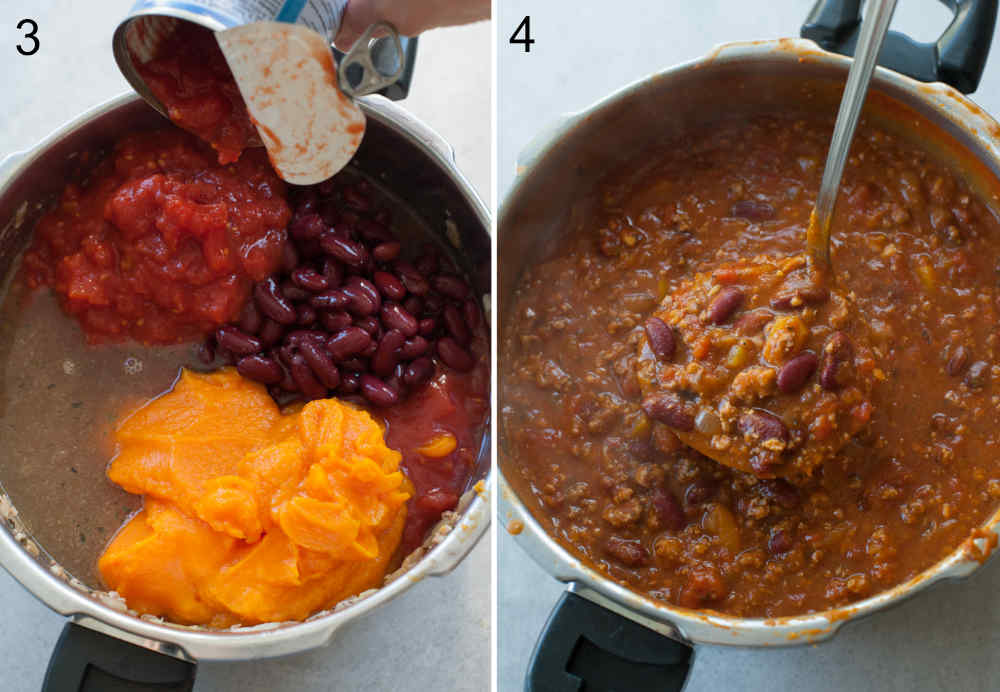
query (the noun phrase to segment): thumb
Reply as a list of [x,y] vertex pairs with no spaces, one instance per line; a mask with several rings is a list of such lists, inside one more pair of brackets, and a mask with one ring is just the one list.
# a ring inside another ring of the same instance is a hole
[[490,0],[349,0],[334,42],[339,49],[347,52],[370,25],[380,20],[392,23],[403,36],[414,36],[434,27],[460,25],[490,18]]

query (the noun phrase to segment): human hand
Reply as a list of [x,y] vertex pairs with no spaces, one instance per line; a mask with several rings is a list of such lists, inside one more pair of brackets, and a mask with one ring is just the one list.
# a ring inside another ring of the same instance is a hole
[[465,24],[490,18],[490,0],[349,0],[334,42],[339,49],[347,51],[370,25],[378,21],[391,22],[402,36],[414,36],[432,28]]

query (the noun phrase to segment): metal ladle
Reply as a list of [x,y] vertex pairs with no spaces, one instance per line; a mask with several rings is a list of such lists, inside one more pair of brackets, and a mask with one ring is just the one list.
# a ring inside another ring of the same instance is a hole
[[897,0],[869,0],[870,6],[863,21],[859,38],[840,105],[815,206],[811,216],[806,239],[808,252],[814,267],[820,274],[825,274],[830,267],[830,226],[837,196],[846,160],[880,49],[882,45],[896,5]]

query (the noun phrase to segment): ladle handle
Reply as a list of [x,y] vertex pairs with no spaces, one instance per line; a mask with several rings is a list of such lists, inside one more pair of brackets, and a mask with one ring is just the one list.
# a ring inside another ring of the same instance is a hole
[[686,682],[691,665],[692,647],[665,636],[567,590],[557,604],[536,643],[525,682],[525,692],[610,692],[619,690],[633,692],[681,692]]
[[72,622],[67,622],[52,654],[42,687],[42,692],[174,692],[192,692],[196,671],[195,664],[131,644]]
[[807,244],[817,266],[829,267],[829,226],[845,164],[881,45],[889,26],[897,0],[869,0],[870,8],[861,28],[857,51],[849,71],[834,130],[816,202],[815,217],[810,225]]

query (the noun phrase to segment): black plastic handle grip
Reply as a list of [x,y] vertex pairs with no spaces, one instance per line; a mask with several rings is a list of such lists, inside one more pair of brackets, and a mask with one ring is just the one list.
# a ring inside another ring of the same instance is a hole
[[71,622],[67,622],[52,654],[42,687],[43,692],[192,692],[196,673],[195,664],[137,646]]
[[680,692],[684,686],[691,666],[692,648],[656,632],[571,592],[565,592],[555,607],[535,646],[525,683],[525,692]]
[[[941,81],[954,87],[963,93],[973,93],[978,86],[990,50],[997,16],[998,0],[941,0],[953,13],[953,19],[935,43],[920,43],[897,31],[888,32],[878,58],[880,65],[925,82]],[[801,29],[800,35],[815,41],[826,50],[853,56],[860,31],[862,0],[817,0]]]

